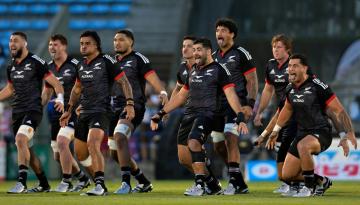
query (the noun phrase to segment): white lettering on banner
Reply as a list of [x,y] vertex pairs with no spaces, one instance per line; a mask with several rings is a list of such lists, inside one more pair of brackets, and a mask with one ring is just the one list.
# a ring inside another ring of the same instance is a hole
[[[342,148],[336,147],[339,143],[339,139],[334,139],[329,149],[315,157],[314,156],[316,167],[314,171],[320,175],[324,175],[329,177],[334,180],[360,180],[360,150],[354,150],[354,148],[350,146],[351,147],[351,151],[348,157],[344,157]],[[358,138],[358,144],[360,141]]]

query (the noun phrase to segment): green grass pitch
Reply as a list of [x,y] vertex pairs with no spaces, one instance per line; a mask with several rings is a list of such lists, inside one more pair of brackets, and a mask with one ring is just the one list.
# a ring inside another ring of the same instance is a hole
[[[112,204],[123,205],[141,204],[154,205],[204,205],[247,204],[259,204],[263,205],[272,204],[276,205],[280,204],[289,205],[293,204],[308,205],[329,205],[333,204],[340,205],[360,205],[360,182],[334,182],[332,187],[325,193],[325,196],[320,197],[300,198],[302,199],[283,197],[277,194],[273,194],[272,191],[280,183],[267,183],[263,182],[253,183],[249,183],[250,194],[243,195],[227,196],[218,196],[188,197],[183,195],[184,190],[190,186],[193,182],[189,180],[173,181],[163,180],[165,181],[153,181],[154,189],[151,193],[134,194],[124,195],[115,195],[111,193],[119,186],[119,182],[106,182],[110,195],[100,197],[80,196],[79,193],[53,193],[27,194],[13,195],[5,193],[16,182],[0,182],[0,205],[11,205],[15,204],[28,205],[28,204],[41,205],[45,204],[52,205],[58,204],[65,205],[85,205],[89,204],[100,205],[108,205]],[[52,181],[51,186],[55,187],[59,181]],[[32,181],[27,184],[31,187],[35,182]],[[226,181],[221,183],[226,186]]]

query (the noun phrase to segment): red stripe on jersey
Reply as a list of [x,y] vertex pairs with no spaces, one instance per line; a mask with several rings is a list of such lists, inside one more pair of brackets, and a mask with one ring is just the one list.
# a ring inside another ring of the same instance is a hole
[[81,83],[81,80],[78,78],[76,78],[76,82]]
[[11,80],[7,80],[8,83],[12,84],[12,81]]
[[327,99],[325,103],[326,105],[327,107],[333,99],[334,100],[336,97],[336,96],[334,93],[328,100]]
[[146,78],[153,73],[155,73],[155,70],[150,70],[144,74],[144,78]]
[[265,79],[265,83],[271,85],[270,81],[266,78]]
[[254,67],[244,73],[244,75],[247,75],[255,71],[256,71],[256,67]]
[[235,87],[235,84],[234,83],[230,83],[228,84],[222,87],[224,88],[222,88],[225,92],[226,89],[231,87]]
[[44,79],[50,76],[51,75],[53,74],[50,72],[49,72],[45,74],[43,78]]
[[123,71],[117,75],[114,79],[116,81],[123,77],[125,74],[125,72]]
[[189,90],[189,86],[188,85],[184,85],[183,87],[185,90]]

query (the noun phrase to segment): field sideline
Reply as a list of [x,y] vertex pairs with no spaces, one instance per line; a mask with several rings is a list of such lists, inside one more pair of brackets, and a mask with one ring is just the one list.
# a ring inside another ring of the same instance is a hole
[[[106,204],[119,204],[130,205],[134,204],[167,205],[171,204],[178,205],[190,205],[194,204],[199,205],[210,205],[214,204],[218,205],[229,204],[260,204],[264,205],[269,204],[312,204],[327,205],[334,204],[341,205],[360,204],[360,182],[334,182],[333,187],[327,191],[324,197],[315,197],[298,199],[281,197],[280,195],[271,192],[279,183],[249,183],[250,193],[246,195],[222,196],[184,197],[183,191],[190,186],[192,181],[188,180],[176,181],[162,181],[154,181],[154,188],[153,192],[144,194],[116,195],[110,194],[104,197],[98,197],[80,196],[79,193],[66,193],[64,194],[58,193],[24,194],[18,195],[12,195],[5,193],[9,188],[14,185],[14,182],[4,182],[0,183],[0,204],[5,205],[22,204],[20,205],[29,204],[39,205],[46,204],[78,205],[93,204],[99,205]],[[111,193],[119,186],[119,182],[107,182],[107,186]],[[57,185],[58,181],[52,181],[51,185],[54,187]],[[31,186],[36,182],[30,181],[27,185]],[[222,182],[223,186],[227,183]]]

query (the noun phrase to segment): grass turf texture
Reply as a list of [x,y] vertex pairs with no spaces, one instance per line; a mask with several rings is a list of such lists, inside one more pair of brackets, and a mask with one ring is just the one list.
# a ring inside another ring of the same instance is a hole
[[[81,205],[89,204],[100,205],[118,204],[129,205],[133,204],[166,205],[190,205],[194,204],[199,205],[210,205],[214,204],[218,205],[231,204],[260,204],[264,205],[271,204],[284,204],[288,205],[293,204],[300,204],[329,205],[333,204],[340,205],[360,204],[360,182],[334,182],[332,187],[321,197],[299,198],[283,197],[278,194],[271,193],[280,183],[266,183],[262,182],[254,183],[249,183],[250,194],[243,195],[227,196],[222,195],[218,196],[187,197],[183,195],[184,190],[190,186],[193,182],[189,180],[175,181],[163,181],[153,181],[154,189],[151,193],[147,193],[123,195],[115,195],[111,193],[118,188],[120,184],[119,182],[106,182],[109,191],[109,195],[100,197],[90,196],[80,196],[79,193],[56,193],[52,192],[48,193],[26,194],[7,194],[6,191],[16,183],[14,182],[4,182],[0,183],[0,205],[9,205],[17,204],[26,205],[31,204],[40,205],[44,204]],[[52,181],[51,185],[54,189],[60,181]],[[27,183],[30,188],[35,182],[31,181]],[[226,182],[222,181],[223,187],[226,185]]]

